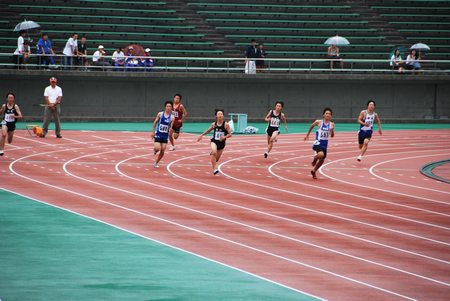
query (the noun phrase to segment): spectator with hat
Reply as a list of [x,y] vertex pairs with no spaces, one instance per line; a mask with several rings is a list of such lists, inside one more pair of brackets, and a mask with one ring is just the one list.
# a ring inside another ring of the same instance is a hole
[[152,71],[152,69],[154,66],[154,62],[152,58],[150,53],[151,49],[150,48],[146,48],[145,51],[145,57],[142,57],[140,61],[140,66],[144,68],[145,71]]
[[[111,65],[106,61],[105,61],[103,56],[107,53],[104,51],[104,47],[103,45],[99,45],[98,48],[98,50],[94,52],[92,59],[93,63],[94,66],[98,66],[103,67]],[[102,68],[102,70],[105,70],[105,68]]]
[[53,116],[55,124],[55,133],[57,138],[62,138],[61,134],[61,130],[60,117],[61,110],[60,106],[63,94],[62,95],[62,90],[57,84],[57,80],[54,76],[49,79],[50,83],[50,86],[46,87],[44,93],[45,105],[43,127],[42,125],[43,131],[41,137],[44,139],[48,131],[48,127],[52,117]]
[[138,71],[139,64],[139,60],[138,59],[135,55],[134,53],[134,49],[131,45],[129,48],[128,46],[128,50],[125,62],[126,67],[125,71]]

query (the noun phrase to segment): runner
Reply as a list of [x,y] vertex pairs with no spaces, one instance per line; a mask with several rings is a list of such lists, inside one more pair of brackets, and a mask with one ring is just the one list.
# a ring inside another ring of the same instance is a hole
[[6,95],[6,104],[3,104],[0,110],[0,116],[2,116],[1,126],[0,145],[0,156],[4,156],[4,149],[7,136],[8,144],[11,144],[13,139],[14,133],[16,126],[15,124],[17,120],[23,118],[19,106],[15,102],[15,94],[9,91]]
[[206,135],[213,130],[214,130],[213,136],[210,143],[211,149],[211,161],[213,173],[216,176],[219,172],[217,166],[217,162],[218,162],[223,152],[226,143],[226,139],[232,137],[232,132],[228,122],[225,122],[224,117],[224,109],[216,109],[215,115],[216,117],[216,121],[212,123],[208,129],[198,137],[197,142],[201,141],[202,137]]
[[175,139],[178,139],[183,123],[188,114],[187,111],[184,106],[181,102],[182,97],[181,94],[175,94],[173,99],[174,105],[172,113],[173,113],[174,117],[175,117],[173,126],[170,130],[169,134],[169,138],[171,146],[168,151],[174,151],[176,148],[174,142]]
[[154,139],[154,154],[159,154],[154,164],[154,167],[157,168],[159,167],[159,163],[163,156],[168,142],[169,136],[169,130],[173,127],[174,118],[172,114],[173,104],[171,101],[166,101],[164,105],[166,110],[158,113],[155,119],[153,124],[153,128],[151,134],[151,138]]
[[360,125],[360,129],[358,133],[358,137],[359,149],[361,150],[360,154],[357,158],[357,161],[361,161],[363,156],[367,150],[373,131],[373,125],[375,121],[378,123],[378,131],[381,136],[382,134],[381,122],[377,114],[374,110],[376,105],[374,100],[369,100],[367,104],[367,109],[362,111],[361,112],[358,118],[358,122]]
[[273,143],[276,142],[277,137],[280,132],[279,127],[282,120],[287,134],[288,130],[286,119],[285,116],[281,111],[284,106],[284,102],[280,101],[276,101],[274,110],[270,110],[268,114],[266,115],[265,120],[268,124],[266,129],[267,137],[267,141],[268,145],[267,150],[264,154],[264,157],[267,158],[273,146]]
[[317,120],[312,123],[304,140],[305,141],[309,138],[309,134],[316,125],[318,127],[316,131],[316,137],[312,149],[317,152],[312,162],[313,169],[311,170],[311,174],[313,179],[317,179],[316,174],[317,170],[322,166],[327,155],[327,151],[328,141],[329,137],[334,137],[334,122],[330,121],[332,114],[332,110],[329,108],[325,108],[323,111],[323,120]]

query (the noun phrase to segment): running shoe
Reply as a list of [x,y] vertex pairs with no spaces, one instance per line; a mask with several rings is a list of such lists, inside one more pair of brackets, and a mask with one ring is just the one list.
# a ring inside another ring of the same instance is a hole
[[313,178],[313,179],[317,179],[316,174],[316,172],[312,170],[311,169],[311,174]]
[[216,168],[213,172],[213,175],[217,175],[219,172],[218,168],[217,170]]
[[158,163],[154,163],[154,168],[159,168],[159,164]]
[[175,151],[176,149],[176,147],[175,146],[171,146],[169,149],[169,151]]
[[268,153],[266,151],[264,154],[264,158],[267,158],[268,157]]
[[360,155],[357,157],[357,161],[360,162],[361,162],[362,158],[362,156]]

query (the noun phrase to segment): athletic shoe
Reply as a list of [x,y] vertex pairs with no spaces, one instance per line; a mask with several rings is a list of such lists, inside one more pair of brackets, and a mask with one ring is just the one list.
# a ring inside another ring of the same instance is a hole
[[62,138],[62,136],[58,134],[57,136],[56,134],[56,138]]
[[357,161],[360,162],[361,162],[362,158],[362,156],[360,155],[357,157]]
[[268,153],[266,151],[264,154],[264,158],[267,158],[268,157]]
[[213,172],[213,175],[217,175],[219,172],[218,168],[217,170],[216,168]]
[[45,134],[44,134],[38,137],[42,138],[45,138]]
[[155,162],[154,164],[154,168],[159,168],[159,164]]
[[313,179],[317,179],[316,174],[316,172],[312,170],[311,169],[311,174],[313,178]]
[[0,152],[0,156],[3,156],[4,155],[4,151],[2,149]]
[[176,147],[175,146],[171,146],[169,149],[169,151],[175,151],[176,149]]

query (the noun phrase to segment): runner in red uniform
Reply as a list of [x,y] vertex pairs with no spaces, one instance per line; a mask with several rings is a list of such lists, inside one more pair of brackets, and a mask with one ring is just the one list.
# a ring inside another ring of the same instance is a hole
[[175,139],[178,139],[183,123],[183,122],[187,116],[187,111],[184,106],[181,102],[182,96],[179,94],[175,94],[173,100],[174,105],[172,113],[175,118],[174,120],[173,127],[170,131],[169,136],[169,138],[171,146],[168,150],[173,151],[176,149],[174,142]]

